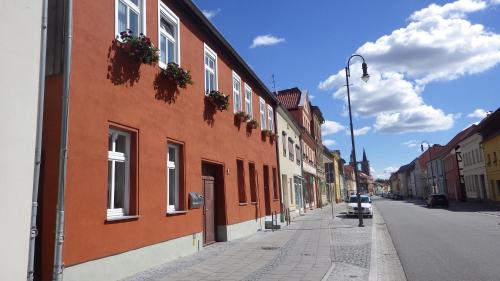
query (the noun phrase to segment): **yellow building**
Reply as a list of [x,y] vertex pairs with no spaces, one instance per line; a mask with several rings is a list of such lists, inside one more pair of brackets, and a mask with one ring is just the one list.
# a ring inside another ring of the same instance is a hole
[[334,159],[334,170],[333,168],[334,176],[335,202],[337,202],[337,203],[342,201],[341,189],[341,185],[340,181],[341,179],[340,174],[340,170],[338,170],[342,167],[339,167],[340,161],[341,159],[340,154],[341,153],[337,150],[332,153],[332,155]]
[[483,141],[483,148],[486,159],[486,171],[489,182],[490,193],[492,198],[489,198],[495,201],[500,201],[500,135],[491,138]]
[[500,108],[482,120],[482,121],[479,125],[479,131],[483,138],[482,145],[485,161],[486,159],[486,172],[488,181],[490,200],[496,201],[500,201]]

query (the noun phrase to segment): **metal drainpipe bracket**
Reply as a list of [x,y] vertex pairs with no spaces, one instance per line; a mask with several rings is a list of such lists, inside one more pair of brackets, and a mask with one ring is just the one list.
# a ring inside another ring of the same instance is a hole
[[37,228],[36,227],[32,227],[34,228],[31,228],[30,233],[30,237],[33,238],[37,237],[39,232]]

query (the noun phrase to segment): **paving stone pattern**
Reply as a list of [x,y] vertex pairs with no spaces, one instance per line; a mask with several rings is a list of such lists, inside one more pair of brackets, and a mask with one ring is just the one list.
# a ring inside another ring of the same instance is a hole
[[259,232],[248,237],[229,242],[217,243],[207,247],[199,253],[164,264],[124,279],[124,281],[165,280],[293,280],[367,280],[370,268],[371,234],[371,219],[365,219],[365,228],[357,228],[358,218],[347,218],[342,214],[345,210],[345,204],[334,204],[335,217],[332,221],[331,206],[307,212],[305,216],[297,217],[291,225],[275,232],[267,231]]

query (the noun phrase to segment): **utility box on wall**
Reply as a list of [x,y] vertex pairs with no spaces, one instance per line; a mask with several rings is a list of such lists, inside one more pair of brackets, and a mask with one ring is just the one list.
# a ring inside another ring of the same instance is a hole
[[196,192],[190,192],[189,195],[189,209],[197,209],[201,207],[202,206],[204,202],[203,197],[202,195]]

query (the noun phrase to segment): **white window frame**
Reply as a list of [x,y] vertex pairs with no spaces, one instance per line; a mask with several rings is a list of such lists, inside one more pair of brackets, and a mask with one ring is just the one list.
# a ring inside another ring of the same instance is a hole
[[[126,7],[127,5],[127,10],[128,12],[128,8],[133,10],[139,14],[138,25],[139,23],[139,31],[138,29],[137,34],[141,33],[146,34],[146,0],[137,0],[139,1],[139,5],[138,6],[133,3],[129,0],[115,0],[115,36],[120,36],[120,32],[125,31],[123,30],[118,30],[119,26],[118,25],[118,12],[119,2],[122,2]],[[130,26],[129,19],[129,13],[127,12],[127,30]]]
[[260,121],[261,125],[260,123],[261,130],[265,130],[267,128],[266,123],[266,104],[263,98],[261,97],[259,97],[259,101]]
[[273,109],[271,105],[267,105],[267,120],[268,130],[274,132],[274,118]]
[[[242,106],[242,90],[241,92],[242,86],[241,79],[239,75],[237,75],[233,70],[232,74],[232,78],[233,98],[233,107],[234,113],[241,112],[243,111]],[[235,84],[237,81],[239,84],[239,88],[235,88]]]
[[[179,211],[179,204],[180,182],[180,175],[179,171],[181,167],[181,163],[179,161],[180,146],[177,144],[168,143],[167,148],[167,188],[166,192],[167,202],[167,212],[172,212]],[[169,177],[170,173],[170,169],[174,169],[175,175],[175,187],[174,185],[175,192],[174,205],[170,204],[169,192],[171,187],[170,185],[170,181]],[[171,148],[175,150],[175,157],[174,162],[170,161],[169,154]]]
[[[111,206],[107,205],[107,218],[113,218],[120,217],[128,215],[129,208],[130,182],[130,140],[131,134],[120,130],[113,129],[109,129],[108,136],[111,134],[113,139],[111,151],[108,150],[108,162],[112,160],[112,164],[111,171],[107,172],[110,173],[111,172],[111,186],[108,186],[108,190],[110,198],[109,199]],[[114,208],[115,180],[115,162],[125,162],[125,175],[124,198],[124,208]],[[120,135],[125,137],[125,153],[120,152],[116,152],[116,140]]]
[[[215,78],[215,88],[212,90],[218,90],[218,70],[217,55],[205,42],[204,44],[204,54],[203,58],[204,66],[204,79],[205,95],[209,95],[208,94],[209,89],[206,88],[206,81],[207,83],[206,76],[206,72],[209,71],[213,73]],[[206,64],[205,59],[207,56],[214,60],[215,69],[210,69],[208,65]]]
[[[160,48],[161,36],[165,36],[167,40],[170,40],[174,42],[174,57],[173,61],[179,65],[180,65],[180,21],[178,16],[174,13],[164,4],[162,0],[158,0],[158,48]],[[175,38],[166,32],[161,28],[161,20],[163,14],[169,22],[175,26]],[[160,60],[159,63],[159,67],[164,69],[167,67],[168,61],[165,63]],[[165,52],[168,57],[168,51],[166,50]]]
[[253,115],[252,96],[252,90],[250,86],[245,83],[244,86],[245,94],[244,92],[245,98],[245,106],[246,112],[253,120]]

